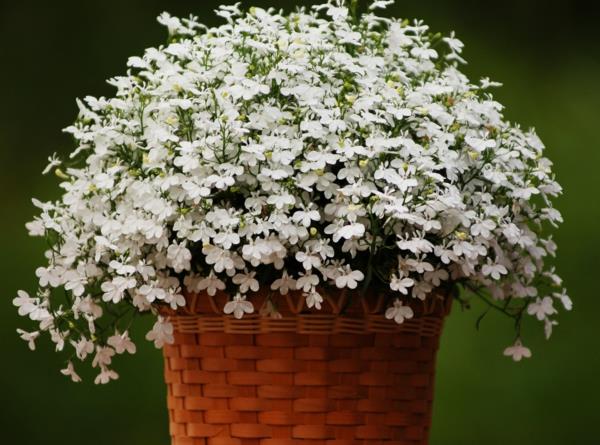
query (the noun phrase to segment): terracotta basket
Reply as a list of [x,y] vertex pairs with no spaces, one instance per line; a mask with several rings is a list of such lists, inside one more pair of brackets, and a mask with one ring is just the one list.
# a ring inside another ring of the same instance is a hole
[[[307,310],[302,295],[277,296],[281,319],[253,314],[238,320],[221,313],[228,296],[191,295],[185,310],[169,316],[175,328],[175,344],[164,348],[165,366],[172,445],[264,445],[325,444],[329,445],[378,444],[414,445],[427,444],[431,417],[436,353],[444,319],[450,307],[450,299],[440,296],[415,308],[415,317],[400,326],[382,316],[386,304],[382,296],[350,300],[347,294],[326,297],[321,311]],[[268,295],[251,298],[257,309],[268,301]]]

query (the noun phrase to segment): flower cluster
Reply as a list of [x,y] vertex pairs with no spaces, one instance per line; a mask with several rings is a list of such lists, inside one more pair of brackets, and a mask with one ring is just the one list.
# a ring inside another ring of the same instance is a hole
[[[109,80],[117,89],[115,97],[78,100],[79,119],[65,130],[74,137],[78,147],[64,163],[52,157],[47,171],[55,170],[64,192],[59,202],[34,202],[42,214],[27,226],[30,234],[48,239],[47,265],[36,270],[40,286],[33,298],[22,290],[14,301],[20,313],[39,323],[38,331],[20,333],[33,349],[40,331],[48,332],[57,349],[72,348],[72,356],[63,372],[78,381],[72,362],[90,357],[101,384],[117,377],[110,364],[115,354],[136,352],[127,330],[135,316],[164,304],[176,309],[185,304],[184,292],[226,292],[232,296],[223,311],[238,318],[255,311],[251,296],[260,289],[270,288],[273,297],[260,314],[277,315],[277,295],[301,291],[309,307],[320,308],[326,287],[345,289],[386,288],[390,299],[386,316],[400,323],[413,316],[410,300],[426,300],[437,288],[464,286],[521,325],[522,316],[531,315],[543,322],[549,336],[558,299],[568,310],[571,304],[553,270],[544,266],[544,260],[556,250],[551,238],[542,236],[542,227],[562,221],[549,200],[561,193],[537,135],[507,122],[487,89],[499,85],[485,78],[474,84],[460,72],[462,43],[453,36],[433,35],[424,24],[380,17],[375,11],[392,2],[377,0],[361,18],[340,0],[288,14],[255,8],[243,12],[236,6],[223,6],[216,12],[226,23],[209,30],[194,18],[180,19],[164,13],[157,20],[168,28],[169,43],[129,59],[127,75]],[[173,328],[160,315],[147,337],[159,347],[173,340]],[[525,355],[518,330],[516,344],[505,352],[517,359]]]

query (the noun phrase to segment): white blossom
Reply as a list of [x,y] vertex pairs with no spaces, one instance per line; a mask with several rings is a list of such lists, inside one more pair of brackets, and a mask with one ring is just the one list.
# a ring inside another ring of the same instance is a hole
[[66,368],[62,369],[60,372],[64,375],[70,377],[73,382],[76,383],[81,382],[81,377],[76,373],[73,365],[71,361],[69,361]]
[[102,368],[101,366],[101,371],[94,380],[95,385],[96,384],[106,384],[110,382],[111,380],[115,380],[119,377],[117,373],[113,370],[103,366]]
[[296,290],[296,280],[288,275],[287,271],[283,271],[282,277],[275,280],[271,285],[271,290],[279,290],[281,295],[287,295],[290,290]]
[[390,288],[395,291],[399,292],[405,295],[409,294],[408,293],[408,289],[415,284],[414,279],[408,278],[400,278],[393,273],[390,283]]
[[413,318],[414,314],[412,309],[409,305],[404,305],[400,299],[396,299],[393,305],[386,310],[385,315],[386,319],[393,319],[396,323],[400,324],[404,322],[405,320]]
[[238,293],[233,299],[225,304],[224,309],[224,314],[233,314],[236,319],[240,319],[246,314],[254,312],[254,308],[251,302],[245,300],[245,296]]
[[541,321],[545,319],[547,316],[555,314],[556,310],[553,305],[553,301],[552,297],[547,296],[542,298],[538,298],[533,302],[528,305],[527,310],[528,315],[535,315],[537,319]]
[[339,275],[335,279],[335,283],[338,288],[343,288],[356,289],[358,282],[364,280],[364,275],[361,271],[357,270],[351,270],[348,265],[341,270]]
[[127,331],[123,332],[122,334],[116,331],[114,335],[108,338],[107,344],[113,348],[117,354],[122,354],[126,351],[131,354],[134,354],[136,351],[136,346],[131,340]]
[[517,362],[522,360],[522,358],[530,358],[532,354],[531,353],[530,349],[522,345],[521,340],[517,339],[513,345],[508,347],[504,350],[504,355],[510,357]]
[[171,344],[174,342],[173,329],[173,325],[162,317],[159,317],[155,323],[152,329],[146,335],[146,340],[153,341],[156,348],[162,348],[164,344]]
[[39,331],[29,332],[25,331],[21,329],[17,329],[17,333],[21,336],[19,337],[28,343],[28,345],[29,349],[33,351],[36,348],[35,341],[39,336],[40,332]]

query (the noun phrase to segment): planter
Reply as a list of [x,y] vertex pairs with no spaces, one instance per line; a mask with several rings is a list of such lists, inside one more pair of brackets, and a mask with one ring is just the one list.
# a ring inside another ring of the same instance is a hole
[[[450,306],[450,299],[441,296],[415,308],[415,317],[399,325],[381,314],[386,305],[383,296],[372,299],[372,308],[363,300],[352,302],[347,294],[326,298],[321,311],[307,310],[302,295],[288,295],[284,307],[279,308],[281,319],[251,313],[240,320],[221,314],[227,296],[190,295],[185,311],[169,315],[175,329],[175,343],[164,348],[170,429],[173,445],[251,445],[284,445],[302,443],[341,445],[386,443],[395,444],[427,444],[432,408],[436,352],[444,320]],[[257,308],[261,305],[261,296],[253,299]]]

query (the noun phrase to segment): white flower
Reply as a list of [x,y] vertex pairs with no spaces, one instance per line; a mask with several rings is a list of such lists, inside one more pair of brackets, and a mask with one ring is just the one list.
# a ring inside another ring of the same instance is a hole
[[414,285],[414,280],[410,278],[400,278],[394,274],[392,274],[390,282],[390,288],[395,291],[399,292],[405,295],[409,294],[407,289]]
[[177,273],[190,269],[190,262],[192,258],[191,252],[186,248],[185,243],[179,243],[181,244],[174,243],[169,246],[167,252],[167,257],[168,263],[174,270]]
[[257,272],[253,271],[252,272],[248,272],[241,274],[237,274],[232,278],[233,283],[238,285],[241,293],[246,293],[250,290],[256,293],[259,289],[259,282],[254,278]]
[[[109,263],[110,267],[114,269],[117,274],[127,276],[131,275],[135,273],[137,269],[133,265],[124,264],[118,261],[114,260]],[[146,271],[145,267],[143,267],[142,270],[147,279],[149,275]]]
[[70,377],[72,381],[76,383],[81,382],[81,377],[75,372],[74,367],[71,361],[69,361],[66,368],[62,369],[60,372],[64,375]]
[[96,349],[96,353],[92,362],[92,367],[102,367],[110,365],[113,357],[115,353],[114,349],[107,347],[102,347],[98,346]]
[[199,291],[206,290],[209,296],[214,296],[218,290],[225,290],[225,283],[222,281],[211,271],[208,277],[206,277],[200,280],[194,290]]
[[361,271],[357,270],[352,271],[348,265],[340,271],[340,275],[336,276],[335,283],[338,288],[343,288],[356,289],[358,281],[362,281],[364,279],[364,275]]
[[72,292],[76,296],[81,296],[85,291],[85,284],[87,284],[87,277],[78,270],[69,270],[64,273],[62,278],[64,281],[64,285],[65,289]]
[[496,224],[494,221],[487,219],[472,225],[471,230],[472,235],[476,236],[480,235],[485,238],[490,238],[492,231],[496,228]]
[[337,242],[341,238],[348,239],[355,238],[359,238],[363,236],[365,232],[365,228],[363,224],[357,223],[346,225],[338,229],[334,235],[333,240]]
[[159,316],[152,329],[147,333],[145,338],[150,341],[153,341],[156,348],[162,348],[164,344],[171,344],[174,342],[173,329],[173,325],[162,317]]
[[386,310],[385,315],[386,319],[393,319],[396,323],[401,324],[407,319],[411,319],[414,315],[412,308],[408,306],[403,305],[402,300],[396,299],[393,305]]
[[284,270],[281,278],[275,280],[271,285],[271,290],[279,290],[281,295],[287,295],[290,290],[296,290],[296,280],[289,276],[286,270]]
[[236,319],[240,319],[246,314],[254,312],[254,308],[251,302],[245,300],[245,297],[238,293],[233,299],[225,304],[224,309],[225,314],[233,314]]
[[500,276],[508,274],[508,271],[504,265],[500,264],[495,264],[488,260],[488,264],[482,265],[482,273],[486,276],[491,276],[493,279],[498,280],[502,277]]
[[496,146],[496,142],[493,140],[489,140],[473,137],[467,136],[465,139],[466,143],[472,148],[478,152],[481,152],[487,149],[493,148]]
[[17,293],[18,297],[14,298],[12,302],[14,306],[18,307],[18,314],[22,316],[27,316],[38,309],[38,300],[30,297],[28,293],[24,291],[20,290]]
[[28,346],[31,351],[35,350],[35,341],[39,336],[40,332],[38,331],[31,332],[27,332],[21,329],[17,329],[17,332],[20,336],[20,338],[28,342]]
[[226,270],[230,270],[234,268],[234,263],[230,253],[226,251],[215,246],[203,246],[203,253],[206,255],[205,259],[208,264],[212,264],[215,272],[220,273]]
[[297,290],[301,290],[305,292],[308,292],[319,284],[319,276],[309,273],[304,275],[300,275],[296,282],[296,286]]
[[56,153],[53,154],[53,155],[48,158],[48,164],[42,173],[44,175],[48,173],[54,169],[62,164],[62,161],[58,158]]
[[521,340],[517,339],[513,345],[508,347],[504,350],[504,355],[512,358],[515,362],[521,361],[522,358],[530,358],[532,354],[531,353],[530,349],[522,345]]
[[70,341],[75,349],[76,355],[80,360],[84,360],[88,354],[91,354],[94,350],[94,343],[82,336],[79,341],[75,342],[76,341]]
[[131,354],[134,354],[136,351],[136,346],[131,340],[127,331],[121,334],[116,330],[114,335],[108,338],[107,343],[110,346],[114,348],[117,354],[122,354],[126,351]]
[[545,338],[548,339],[550,338],[553,330],[553,327],[558,324],[558,322],[554,320],[549,320],[551,319],[547,318],[544,321],[544,330]]
[[314,267],[315,268],[320,268],[322,261],[320,256],[316,254],[310,253],[307,251],[300,251],[296,253],[295,257],[298,262],[300,262],[305,270],[310,270]]
[[567,311],[571,311],[573,306],[572,300],[570,298],[566,293],[566,289],[563,289],[562,292],[558,293],[553,293],[553,297],[554,297],[560,300],[563,306]]
[[292,218],[294,222],[299,223],[307,227],[311,225],[313,221],[320,221],[320,215],[318,211],[313,209],[314,210],[299,210],[294,213]]
[[48,268],[40,267],[36,269],[36,275],[39,279],[40,286],[45,287],[49,285],[52,287],[58,287],[61,283],[63,270],[60,268]]
[[304,294],[306,301],[308,307],[310,308],[315,307],[315,308],[320,310],[321,308],[321,304],[323,301],[323,297],[317,292],[313,290],[309,292]]
[[101,366],[101,371],[97,376],[94,381],[95,384],[106,384],[110,382],[111,380],[115,380],[118,379],[119,375],[113,370],[103,366],[102,368]]
[[121,276],[117,276],[111,281],[107,281],[102,283],[101,288],[104,293],[102,297],[103,301],[117,303],[123,299],[124,294],[127,290],[135,287],[137,283],[135,279]]
[[553,301],[552,297],[547,296],[541,299],[537,298],[534,302],[529,304],[527,308],[527,313],[530,315],[535,315],[537,319],[541,321],[544,320],[547,316],[555,314],[556,310],[553,305]]
[[372,2],[369,7],[369,10],[373,11],[377,9],[384,9],[388,7],[386,6],[393,5],[395,1],[396,0],[379,0]]
[[293,205],[295,203],[295,199],[292,195],[287,194],[283,195],[272,195],[267,199],[267,203],[273,205],[278,209],[283,209],[284,207]]

